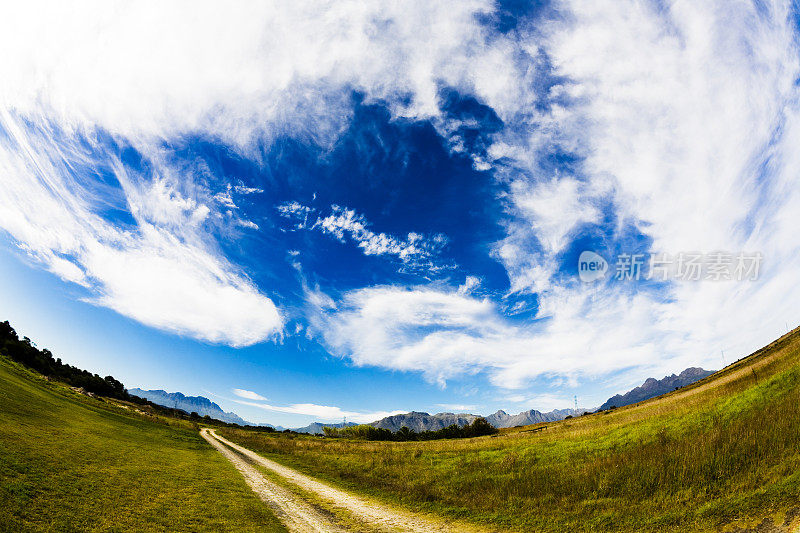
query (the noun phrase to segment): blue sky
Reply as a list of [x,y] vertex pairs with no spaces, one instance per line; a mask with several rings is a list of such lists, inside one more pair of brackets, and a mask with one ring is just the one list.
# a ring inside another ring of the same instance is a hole
[[[588,408],[643,381],[694,366],[717,368],[774,339],[799,321],[800,257],[797,141],[800,137],[796,13],[783,3],[541,2],[473,2],[449,3],[254,3],[220,9],[209,3],[147,5],[19,6],[0,26],[4,85],[0,89],[0,266],[4,281],[0,311],[18,330],[71,363],[120,378],[126,385],[205,395],[250,420],[293,426],[319,420],[369,421],[397,411],[517,411],[571,406],[575,395]],[[713,257],[759,256],[759,275],[746,279],[713,279]],[[587,284],[578,278],[578,258],[587,249],[598,253],[610,263],[606,277]],[[644,257],[640,279],[615,279],[616,262],[626,254]],[[681,277],[683,257],[694,254],[704,260],[701,280]],[[650,254],[667,254],[670,267],[662,279],[649,275]]]

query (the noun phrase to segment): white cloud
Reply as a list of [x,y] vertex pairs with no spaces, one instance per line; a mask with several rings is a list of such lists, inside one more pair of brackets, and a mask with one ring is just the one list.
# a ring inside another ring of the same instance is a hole
[[278,206],[278,211],[286,218],[293,220],[295,230],[317,230],[332,236],[342,242],[353,241],[367,256],[393,256],[409,268],[417,268],[433,271],[445,268],[436,264],[435,257],[448,242],[444,234],[425,236],[412,232],[405,238],[398,238],[382,232],[376,233],[369,229],[370,223],[361,215],[357,214],[354,210],[340,207],[335,205],[331,206],[331,214],[326,216],[319,215],[316,209],[293,201]]
[[511,187],[515,206],[526,221],[530,221],[532,229],[537,239],[541,242],[547,253],[554,254],[560,253],[569,241],[568,235],[579,223],[596,222],[600,215],[597,209],[580,197],[580,185],[575,179],[562,178],[536,183],[534,187],[520,180],[513,183]]
[[555,394],[538,394],[533,396],[517,395],[508,396],[505,400],[516,404],[522,404],[517,407],[522,410],[533,409],[543,412],[547,412],[558,409],[563,409],[574,408],[574,399]]
[[[165,5],[96,1],[69,6],[34,1],[7,7],[0,23],[0,105],[3,127],[12,140],[0,146],[3,173],[0,197],[0,226],[13,236],[19,246],[63,279],[84,285],[93,293],[88,299],[155,327],[215,342],[244,346],[280,332],[283,319],[271,300],[220,253],[212,229],[235,236],[235,228],[258,229],[257,223],[240,218],[233,195],[263,192],[240,183],[231,190],[205,190],[203,168],[171,168],[164,161],[162,141],[196,133],[224,142],[249,155],[279,134],[286,133],[324,146],[336,139],[351,116],[353,90],[389,104],[395,116],[423,118],[437,115],[439,86],[489,87],[473,75],[477,58],[501,56],[509,50],[491,44],[474,14],[493,9],[489,0],[441,4],[420,1],[412,3],[356,2],[249,2],[221,7],[215,2],[178,2]],[[157,169],[154,176],[129,177],[121,161],[104,154],[123,190],[100,191],[85,185],[92,177],[74,172],[76,161],[89,170],[99,163],[83,151],[82,141],[103,152],[96,140],[100,132],[136,149]],[[420,245],[416,235],[399,242],[377,232],[358,241],[367,254],[394,253],[401,257],[413,255]],[[134,225],[106,223],[98,214],[106,202],[134,217]]]
[[479,288],[481,284],[480,278],[473,276],[466,276],[463,284],[458,287],[458,293],[463,295],[471,293]]
[[[494,384],[506,388],[521,388],[536,376],[596,376],[620,369],[644,365],[653,368],[679,366],[687,362],[686,356],[675,350],[660,350],[649,327],[658,318],[658,311],[645,296],[627,296],[621,292],[596,296],[589,288],[579,293],[564,291],[555,307],[561,311],[535,324],[521,325],[505,320],[491,301],[469,297],[457,292],[418,287],[411,290],[395,287],[375,287],[348,292],[334,307],[316,308],[311,319],[315,330],[334,354],[351,359],[355,364],[423,373],[428,379],[444,386],[447,379],[486,370]],[[664,339],[670,331],[657,332]]]
[[349,422],[367,423],[375,421],[385,417],[403,413],[404,411],[383,411],[365,412],[349,411],[333,406],[327,406],[308,403],[293,404],[285,406],[277,406],[263,403],[235,400],[233,400],[241,404],[255,407],[269,411],[300,415],[312,416],[322,421],[334,421],[338,422],[342,420],[346,417]]
[[368,228],[368,224],[363,217],[357,214],[354,210],[332,206],[332,214],[318,220],[315,225],[343,242],[347,234],[363,251],[364,255],[393,255],[405,263],[414,263],[431,258],[448,241],[444,235],[439,234],[427,239],[421,235],[412,232],[404,239],[398,239],[383,233],[375,233]]
[[[616,378],[622,387],[638,383],[643,373],[655,375],[680,370],[685,363],[719,367],[723,348],[730,362],[785,332],[785,324],[799,324],[800,313],[790,304],[800,296],[800,240],[793,228],[798,213],[800,160],[797,151],[800,98],[795,82],[800,72],[795,27],[789,6],[779,3],[720,2],[661,4],[643,2],[561,2],[557,5],[567,16],[531,31],[519,44],[531,53],[546,52],[561,80],[551,91],[551,107],[534,112],[535,90],[523,90],[516,108],[503,99],[489,101],[510,126],[488,150],[491,158],[505,163],[498,169],[510,183],[511,209],[516,219],[508,224],[508,236],[496,245],[495,254],[507,267],[513,292],[538,293],[543,323],[538,329],[516,327],[502,343],[494,333],[459,333],[455,338],[465,345],[460,359],[475,367],[490,369],[496,382],[515,385],[524,376],[547,374],[546,353],[567,374],[571,368],[587,373],[628,370]],[[652,251],[673,253],[697,251],[763,252],[765,259],[760,281],[748,283],[675,283],[665,291],[641,292],[635,296],[602,288],[603,296],[588,298],[585,286],[558,278],[558,254],[573,237],[569,234],[579,223],[598,221],[598,202],[613,206],[619,225],[632,224],[653,241]],[[580,158],[575,177],[553,175],[539,155],[558,151]],[[460,366],[446,364],[453,354],[431,350],[431,374],[457,375]],[[376,363],[425,371],[421,359],[412,365],[386,354]],[[516,362],[496,354],[513,352],[516,338],[528,348],[516,352]],[[341,352],[362,354],[365,342],[359,341]],[[421,349],[425,344],[412,337],[408,341]]]
[[800,192],[796,151],[798,107],[797,77],[800,71],[794,19],[784,3],[715,2],[671,4],[667,6],[634,2],[565,2],[561,5],[571,13],[564,24],[549,26],[543,43],[559,75],[569,80],[563,88],[576,96],[568,107],[555,107],[544,135],[533,133],[534,143],[568,146],[584,157],[588,191],[575,191],[574,201],[590,202],[592,197],[613,198],[619,218],[636,221],[640,230],[653,239],[652,250],[673,253],[698,250],[761,251],[765,258],[765,269],[758,283],[721,284],[712,282],[675,284],[666,295],[655,295],[648,305],[654,310],[654,323],[642,325],[655,343],[661,330],[680,332],[689,340],[681,353],[709,353],[733,345],[737,357],[781,334],[784,322],[798,323],[800,316],[790,303],[800,296],[797,258],[800,253],[800,239],[790,231],[786,213],[794,210]]
[[609,177],[624,214],[652,224],[645,230],[655,238],[654,248],[663,250],[708,249],[742,238],[736,227],[752,209],[756,167],[781,120],[781,114],[795,90],[793,86],[798,70],[797,52],[786,7],[768,3],[763,12],[747,2],[728,3],[676,4],[663,9],[655,5],[620,2],[597,3],[567,2],[574,21],[551,32],[546,44],[559,74],[567,76],[583,97],[557,117],[561,134],[584,146],[585,163],[595,186],[605,186]]
[[268,399],[262,396],[255,392],[247,390],[235,388],[231,390],[236,396],[247,399],[251,400],[262,401],[268,401]]
[[245,195],[258,194],[266,192],[262,189],[253,187],[249,187],[244,185],[237,185],[233,187],[235,193]]
[[[269,338],[281,330],[283,320],[273,302],[261,293],[247,277],[222,257],[204,225],[210,212],[206,204],[178,192],[168,169],[151,181],[141,181],[132,175],[113,157],[101,163],[108,166],[121,186],[104,196],[98,189],[84,187],[79,176],[72,173],[72,166],[98,163],[81,159],[82,151],[68,141],[52,144],[25,130],[6,112],[0,112],[0,125],[9,136],[0,152],[0,180],[0,224],[26,252],[64,280],[81,284],[89,289],[88,301],[111,308],[146,325],[204,340],[238,346],[251,344]],[[110,204],[130,212],[133,222],[117,226],[94,213],[97,206]]]
[[312,310],[312,326],[332,353],[351,359],[356,365],[417,372],[445,387],[446,380],[478,372],[487,372],[490,382],[503,389],[525,389],[533,378],[544,377],[575,387],[580,379],[604,378],[616,372],[619,384],[639,384],[642,375],[666,375],[690,366],[720,367],[720,350],[724,348],[729,358],[743,356],[759,346],[750,330],[723,323],[730,319],[738,325],[752,319],[751,309],[763,310],[777,335],[784,326],[773,319],[789,309],[785,303],[778,312],[765,312],[785,279],[776,279],[761,285],[727,281],[693,286],[687,281],[685,291],[698,291],[713,302],[734,295],[749,303],[733,310],[723,307],[720,315],[706,314],[704,309],[680,307],[680,302],[658,301],[648,293],[631,294],[623,287],[598,291],[585,284],[576,289],[552,289],[535,323],[523,324],[505,319],[490,300],[469,297],[455,291],[425,287],[375,287],[347,292],[340,302]]
[[[0,145],[0,225],[29,253],[57,275],[95,290],[93,300],[154,326],[217,342],[247,345],[280,331],[282,320],[274,304],[220,253],[208,225],[254,226],[254,222],[237,221],[230,191],[207,191],[161,161],[157,141],[196,131],[246,150],[283,131],[323,144],[334,141],[350,116],[350,89],[387,102],[395,117],[432,118],[443,134],[451,127],[439,115],[437,89],[452,85],[490,105],[508,126],[489,149],[489,161],[475,161],[480,168],[504,158],[513,162],[507,174],[513,221],[495,251],[510,273],[511,291],[540,293],[540,322],[526,326],[504,320],[490,302],[436,287],[362,289],[345,295],[338,312],[322,312],[326,344],[358,363],[420,371],[434,381],[487,368],[502,386],[519,386],[530,376],[555,373],[602,373],[643,364],[672,371],[708,360],[723,347],[739,355],[775,337],[785,322],[800,323],[795,301],[800,297],[800,244],[794,227],[800,217],[798,67],[795,26],[784,3],[713,2],[660,4],[630,1],[564,1],[556,5],[568,15],[529,31],[489,37],[473,14],[492,9],[493,2],[336,2],[250,3],[221,8],[214,2],[139,3],[17,4],[0,21],[0,103],[7,139]],[[557,285],[554,255],[565,248],[577,224],[597,220],[597,198],[613,204],[621,221],[631,221],[653,241],[653,251],[762,251],[766,262],[760,282],[675,284],[667,294],[611,292],[596,296],[582,286]],[[123,191],[109,201],[66,176],[82,152],[59,141],[47,141],[51,123],[69,140],[79,133],[91,138],[99,128],[138,147],[160,171],[144,181],[128,177],[118,161],[109,161]],[[372,232],[354,215],[329,219],[326,231],[355,239],[366,253],[410,254],[418,239]],[[551,106],[541,111],[536,87],[539,52],[546,52],[561,82],[550,90]],[[549,176],[539,156],[557,148],[584,161],[572,176]],[[97,215],[100,200],[133,214],[135,225],[110,225]],[[16,116],[45,129],[36,136],[16,127]],[[541,252],[530,253],[531,236],[543,246]]]
[[[474,14],[493,10],[493,2],[471,0],[456,3],[349,1],[321,4],[314,2],[244,2],[222,7],[213,1],[176,2],[165,5],[98,1],[69,6],[33,1],[10,6],[0,24],[1,70],[4,80],[0,100],[25,115],[36,116],[45,112],[66,125],[98,127],[129,138],[161,138],[188,131],[206,131],[238,146],[249,146],[256,137],[286,130],[322,141],[334,139],[349,116],[349,87],[392,103],[397,115],[420,117],[437,115],[439,85],[475,87],[487,93],[502,93],[509,75],[484,76],[487,64],[502,74],[496,63],[512,52],[507,46],[490,42]],[[411,95],[410,103],[399,97]]]
[[478,409],[478,405],[468,404],[457,404],[445,403],[441,403],[436,405],[437,406],[450,412],[464,413],[468,413],[477,409]]

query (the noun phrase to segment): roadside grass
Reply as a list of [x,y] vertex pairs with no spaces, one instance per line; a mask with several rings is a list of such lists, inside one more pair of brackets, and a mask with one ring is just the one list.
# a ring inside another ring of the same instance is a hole
[[347,531],[357,531],[360,533],[380,533],[382,530],[374,528],[356,516],[347,509],[341,506],[335,505],[312,492],[303,489],[267,468],[257,463],[250,463],[254,468],[266,478],[282,488],[290,492],[313,507],[320,512],[329,516],[338,526]]
[[[313,491],[303,487],[289,480],[263,465],[242,455],[249,464],[265,477],[277,485],[290,492],[320,512],[327,515],[340,527],[346,531],[357,531],[361,533],[366,533],[386,531],[385,526],[376,525],[358,515],[341,502],[335,499],[327,498]],[[434,524],[439,523],[448,531],[452,531],[456,524],[449,521],[443,521],[441,516],[433,513],[422,513],[416,508],[412,519],[421,518],[430,521]],[[461,533],[496,531],[495,529],[488,529],[482,526],[473,525],[465,521],[461,521],[456,525]],[[361,497],[365,505],[370,506],[381,505],[375,498],[365,498]],[[386,516],[390,516],[395,509],[387,509]],[[402,526],[397,525],[392,530],[402,531]]]
[[61,384],[51,382],[0,355],[0,531],[285,531],[282,525],[250,489],[235,469],[215,450],[199,437],[195,425],[187,422],[137,414],[134,405],[86,397]]
[[758,352],[689,387],[634,406],[549,424],[546,430],[534,434],[517,429],[505,430],[497,437],[421,442],[373,442],[266,434],[234,429],[219,430],[229,439],[280,462],[348,488],[406,506],[520,531],[679,531],[728,529],[776,513],[781,514],[800,505],[800,331],[796,330]]

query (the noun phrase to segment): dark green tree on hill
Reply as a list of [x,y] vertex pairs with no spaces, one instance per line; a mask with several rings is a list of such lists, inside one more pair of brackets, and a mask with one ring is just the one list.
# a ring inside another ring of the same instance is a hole
[[56,359],[48,349],[40,349],[28,338],[19,339],[18,335],[8,321],[0,322],[0,352],[17,362],[44,375],[100,396],[132,401],[132,397],[127,392],[123,384],[110,375],[104,378],[73,366],[62,363],[60,358]]

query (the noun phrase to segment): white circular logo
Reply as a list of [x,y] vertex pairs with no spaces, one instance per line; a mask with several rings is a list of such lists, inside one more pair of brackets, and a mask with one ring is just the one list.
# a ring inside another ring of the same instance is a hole
[[602,256],[592,251],[584,251],[579,255],[578,266],[578,272],[580,280],[587,283],[595,281],[599,279],[603,279],[608,269],[608,263]]

